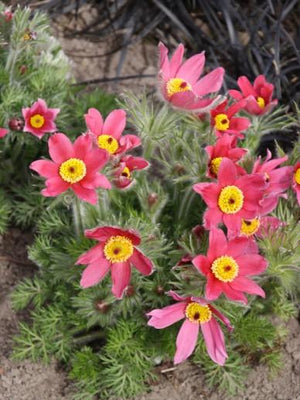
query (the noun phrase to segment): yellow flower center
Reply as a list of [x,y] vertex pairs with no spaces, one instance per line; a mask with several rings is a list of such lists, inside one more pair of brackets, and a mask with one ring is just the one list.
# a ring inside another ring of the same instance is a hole
[[191,90],[191,85],[187,82],[184,80],[180,78],[173,78],[168,81],[166,85],[166,88],[168,96],[170,97],[176,93],[181,92],[187,91]]
[[294,176],[295,182],[300,185],[300,168],[298,168],[295,173]]
[[128,238],[124,236],[111,236],[106,243],[104,248],[104,252],[106,259],[112,263],[116,263],[123,262],[127,261],[132,255],[134,249],[132,241]]
[[265,106],[265,100],[261,97],[257,97],[256,102],[257,100],[257,105],[258,103],[259,107],[263,109]]
[[125,167],[122,172],[121,175],[127,178],[130,178],[131,176],[131,175],[130,171],[128,167]]
[[221,211],[225,213],[226,214],[234,214],[241,210],[244,201],[244,197],[243,193],[238,187],[234,186],[225,186],[221,191],[219,195],[218,201],[218,205]]
[[255,218],[251,220],[246,220],[242,219],[241,229],[240,233],[246,236],[251,236],[255,234],[258,230],[260,226],[260,221],[258,217]]
[[235,260],[230,256],[225,255],[215,259],[212,265],[211,269],[213,273],[216,278],[223,282],[231,282],[235,279],[238,274],[239,270],[239,267]]
[[215,175],[216,176],[217,176],[220,165],[223,159],[223,157],[217,157],[213,159],[212,159],[210,163],[210,169],[211,173]]
[[26,41],[31,40],[31,36],[30,33],[25,33],[23,36],[23,40]]
[[187,306],[185,310],[185,314],[186,316],[191,322],[198,323],[202,324],[203,323],[209,322],[212,316],[212,313],[208,305],[203,306],[196,302],[192,302],[187,305]]
[[44,125],[45,121],[44,117],[43,116],[39,114],[36,114],[30,117],[30,125],[35,128],[40,128]]
[[119,146],[118,141],[113,137],[109,135],[104,135],[99,135],[97,139],[97,141],[99,148],[107,150],[110,154],[113,154],[118,150]]
[[225,114],[219,114],[215,116],[215,125],[216,129],[220,131],[224,131],[228,129],[230,125],[230,122],[228,116]]
[[59,168],[59,173],[62,179],[67,182],[73,184],[78,182],[82,180],[86,175],[86,167],[85,163],[81,160],[76,158],[71,158],[61,164]]

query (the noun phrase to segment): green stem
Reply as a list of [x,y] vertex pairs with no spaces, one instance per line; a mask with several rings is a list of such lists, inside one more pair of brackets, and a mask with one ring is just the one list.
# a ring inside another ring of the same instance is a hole
[[80,237],[83,230],[83,226],[81,212],[81,207],[80,200],[79,200],[76,195],[75,198],[73,202],[72,203],[73,221],[76,235],[78,237]]
[[73,338],[73,343],[77,345],[81,345],[86,344],[98,339],[103,339],[105,336],[105,332],[103,331],[95,331],[97,332],[89,333],[88,334],[75,338]]

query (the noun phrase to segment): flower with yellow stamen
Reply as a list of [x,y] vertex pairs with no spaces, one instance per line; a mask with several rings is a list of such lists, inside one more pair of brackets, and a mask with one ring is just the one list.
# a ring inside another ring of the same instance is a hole
[[112,136],[111,135],[101,134],[103,135],[99,135],[97,139],[98,147],[102,149],[106,150],[111,154],[115,154],[116,152],[119,148],[119,144],[117,140]]
[[236,186],[232,185],[231,185],[224,187],[221,191],[218,200],[218,205],[221,211],[225,213],[226,214],[234,214],[241,210],[243,206],[244,198],[243,192]]
[[118,263],[127,261],[132,255],[134,249],[132,241],[128,238],[127,237],[118,235],[119,236],[113,236],[109,238],[104,247],[104,254],[107,260],[111,262],[112,263]]
[[264,98],[263,98],[259,96],[258,96],[256,100],[258,105],[259,105],[259,107],[263,109],[265,106],[265,102]]
[[166,84],[166,89],[168,97],[170,97],[175,94],[178,93],[188,91],[192,90],[191,89],[191,85],[187,82],[184,80],[180,78],[172,78],[174,79],[170,79]]
[[258,230],[260,226],[260,220],[257,216],[255,219],[249,220],[242,219],[241,230],[240,234],[247,236],[251,236],[255,234]]
[[213,175],[217,176],[218,174],[219,168],[221,163],[223,159],[223,157],[215,157],[217,158],[213,158],[210,163],[210,170]]
[[215,259],[212,265],[211,269],[213,273],[216,278],[223,282],[231,282],[235,279],[238,274],[239,270],[239,267],[233,257],[224,255],[216,259]]
[[81,160],[76,158],[71,158],[64,162],[63,162],[59,168],[59,173],[62,179],[66,182],[73,184],[78,182],[82,180],[86,175],[86,167],[85,163]]
[[230,121],[227,115],[222,113],[217,115],[214,118],[215,124],[215,128],[220,131],[224,131],[228,129],[229,129],[230,123]]
[[36,114],[30,117],[30,125],[34,128],[42,128],[45,122],[45,118],[40,114]]
[[195,302],[189,302],[185,310],[185,314],[188,320],[194,323],[199,323],[201,324],[209,322],[212,317],[212,313],[208,305],[200,305],[199,303]]

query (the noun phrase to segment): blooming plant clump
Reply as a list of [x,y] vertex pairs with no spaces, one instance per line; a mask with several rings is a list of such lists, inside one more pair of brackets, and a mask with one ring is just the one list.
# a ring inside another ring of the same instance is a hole
[[[31,107],[22,106],[7,113],[0,121],[1,157],[7,156],[7,148],[12,145],[10,167],[20,171],[20,154],[24,154],[30,190],[22,197],[21,213],[32,216],[37,235],[29,251],[29,258],[40,266],[37,276],[20,283],[13,296],[14,308],[23,309],[31,302],[33,324],[23,324],[16,339],[15,356],[49,359],[54,356],[68,365],[72,376],[78,383],[79,398],[129,398],[142,391],[153,376],[153,367],[172,358],[176,365],[189,358],[201,366],[213,384],[236,389],[245,371],[245,359],[279,366],[279,346],[282,337],[266,316],[274,312],[284,318],[294,315],[298,281],[299,245],[300,164],[297,143],[291,154],[285,154],[277,145],[276,152],[266,149],[266,155],[257,156],[256,149],[261,129],[270,130],[277,100],[273,98],[274,87],[262,74],[252,83],[244,76],[236,80],[240,91],[234,89],[219,95],[225,70],[219,67],[202,76],[205,62],[204,51],[183,61],[184,46],[179,44],[170,59],[168,47],[159,43],[158,87],[165,104],[161,106],[129,93],[106,108],[100,97],[83,94],[70,96],[71,107],[65,106],[55,87],[44,95],[30,91]],[[19,9],[14,13],[2,6],[0,13],[4,22],[13,29],[21,21],[16,38],[19,51],[42,57],[38,39],[43,33],[45,25],[30,21],[30,12],[24,16]],[[28,81],[22,77],[34,66],[21,67],[17,61],[6,73],[15,90]],[[282,130],[287,123],[284,110],[280,118]],[[12,99],[4,100],[5,110]],[[50,67],[46,63],[44,81]],[[50,159],[45,154],[47,145]]]

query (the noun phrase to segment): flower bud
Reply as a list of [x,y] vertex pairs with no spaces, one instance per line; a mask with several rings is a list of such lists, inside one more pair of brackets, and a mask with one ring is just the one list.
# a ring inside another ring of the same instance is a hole
[[24,120],[21,118],[20,118],[14,117],[16,118],[12,118],[8,123],[9,129],[13,131],[23,131],[24,125]]
[[148,196],[148,204],[150,208],[152,206],[157,202],[158,198],[158,194],[156,193],[150,193]]
[[95,307],[100,313],[104,314],[107,313],[110,307],[110,305],[104,301],[100,300],[99,300],[95,303]]

